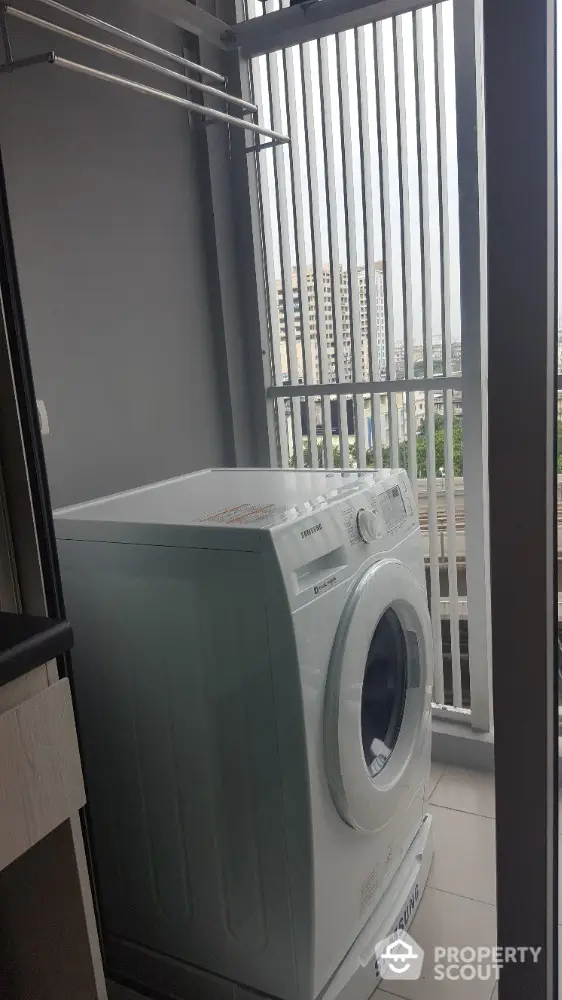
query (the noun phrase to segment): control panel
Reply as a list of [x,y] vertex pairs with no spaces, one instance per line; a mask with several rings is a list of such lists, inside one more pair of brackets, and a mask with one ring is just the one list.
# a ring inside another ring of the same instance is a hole
[[401,481],[385,489],[375,487],[353,497],[340,506],[339,513],[349,544],[353,546],[371,544],[402,529],[409,520],[415,523],[410,489],[406,479],[401,477]]
[[381,549],[392,548],[394,535],[397,539],[414,528],[417,523],[410,486],[405,471],[390,474],[385,480],[364,484],[363,489],[354,489],[346,495],[340,489],[336,497],[325,497],[325,506],[319,504],[306,516],[279,527],[276,542],[277,554],[288,583],[289,590],[300,601],[325,593],[355,571],[363,560]]

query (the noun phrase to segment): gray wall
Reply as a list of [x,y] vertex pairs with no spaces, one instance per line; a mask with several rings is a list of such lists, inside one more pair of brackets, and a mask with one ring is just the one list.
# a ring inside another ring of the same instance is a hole
[[[53,505],[60,506],[214,464],[233,463],[220,318],[215,315],[216,283],[212,253],[208,253],[207,187],[200,135],[191,131],[187,113],[164,102],[49,66],[39,66],[0,78],[0,132],[27,331],[31,349],[37,397],[46,401],[51,433],[44,439]],[[161,86],[167,83],[159,75],[142,76],[137,70],[61,38],[10,20],[15,57],[54,47],[63,55]],[[180,53],[185,39],[180,31],[152,17],[130,0],[89,2],[79,6]],[[61,21],[57,13],[38,7],[41,16]],[[88,34],[90,28],[67,22],[74,29]]]

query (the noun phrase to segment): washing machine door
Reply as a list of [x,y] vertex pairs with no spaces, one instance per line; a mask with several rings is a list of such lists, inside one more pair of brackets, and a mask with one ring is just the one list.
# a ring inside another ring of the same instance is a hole
[[424,745],[431,722],[431,693],[433,662],[431,627],[425,592],[405,564],[387,557],[370,566],[354,587],[347,601],[334,641],[327,679],[324,725],[324,741],[327,775],[334,802],[341,816],[350,826],[365,832],[380,829],[392,818],[411,789],[410,777]]

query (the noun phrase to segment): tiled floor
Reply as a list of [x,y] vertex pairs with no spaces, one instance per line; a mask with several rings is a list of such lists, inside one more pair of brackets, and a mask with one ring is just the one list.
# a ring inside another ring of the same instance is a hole
[[[435,855],[424,896],[410,930],[413,937],[424,950],[426,956],[421,980],[409,982],[387,982],[376,991],[372,1000],[495,1000],[495,985],[492,980],[456,981],[434,979],[432,959],[435,945],[449,947],[494,946],[496,933],[495,876],[494,784],[493,775],[434,764],[432,768],[427,807],[433,816]],[[116,1000],[134,1000],[134,994],[113,994]]]
[[428,810],[433,816],[435,856],[422,902],[410,929],[411,935],[424,950],[425,958],[421,979],[408,982],[386,982],[376,992],[373,1000],[490,1000],[496,983],[492,980],[452,981],[448,979],[435,980],[433,969],[433,952],[436,945],[445,947],[494,946],[496,935],[495,881],[494,783],[492,775],[433,764],[428,796]]

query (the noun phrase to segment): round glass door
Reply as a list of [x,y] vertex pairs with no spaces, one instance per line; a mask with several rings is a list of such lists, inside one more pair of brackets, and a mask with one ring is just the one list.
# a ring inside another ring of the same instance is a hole
[[371,776],[377,775],[385,766],[397,742],[403,717],[408,679],[408,652],[403,629],[397,614],[392,608],[388,608],[383,614],[376,627],[369,648],[361,693],[361,728],[363,751],[368,770]]
[[385,825],[410,793],[425,747],[429,747],[433,653],[431,627],[425,590],[407,567],[396,559],[385,558],[369,566],[351,590],[336,632],[327,678],[324,718],[324,749],[328,783],[337,810],[348,825],[365,832],[373,831]]

